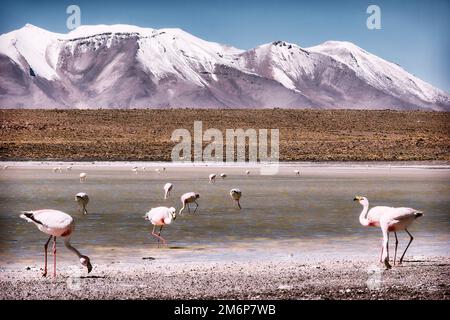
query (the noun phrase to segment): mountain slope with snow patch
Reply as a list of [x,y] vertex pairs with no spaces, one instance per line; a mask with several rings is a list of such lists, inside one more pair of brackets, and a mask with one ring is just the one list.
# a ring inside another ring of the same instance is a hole
[[306,48],[280,41],[262,45],[246,51],[217,43],[205,41],[180,29],[155,29],[124,25],[114,25],[82,26],[66,34],[53,33],[31,25],[27,25],[22,28],[0,36],[0,108],[165,108],[169,107],[254,108],[276,107],[291,108],[423,109],[436,110],[450,110],[450,99],[448,94],[413,76],[397,65],[382,59],[348,42],[329,41],[314,47]]

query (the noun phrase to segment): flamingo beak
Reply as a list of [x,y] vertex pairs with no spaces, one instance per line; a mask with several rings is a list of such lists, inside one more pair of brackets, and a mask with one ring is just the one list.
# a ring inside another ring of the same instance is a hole
[[90,264],[90,260],[87,264],[88,273],[90,273],[91,272],[93,268],[91,262]]
[[357,196],[353,199],[353,201],[357,201],[361,200],[361,197]]

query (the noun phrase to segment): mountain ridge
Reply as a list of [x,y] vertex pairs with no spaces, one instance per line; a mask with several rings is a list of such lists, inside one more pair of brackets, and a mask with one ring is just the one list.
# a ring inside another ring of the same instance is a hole
[[370,53],[350,42],[328,41],[316,46],[305,48],[280,40],[264,44],[248,50],[243,50],[219,43],[206,41],[177,28],[153,29],[127,25],[112,25],[82,26],[66,34],[53,33],[44,29],[27,24],[22,28],[0,36],[0,108],[159,108],[191,106],[201,108],[261,108],[274,107],[289,108],[412,109],[435,110],[450,110],[450,95],[412,75],[398,65]]

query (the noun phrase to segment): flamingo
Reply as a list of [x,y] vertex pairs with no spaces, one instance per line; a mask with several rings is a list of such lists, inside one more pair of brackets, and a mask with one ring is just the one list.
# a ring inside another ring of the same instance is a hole
[[133,168],[132,170],[136,175],[138,173],[138,169],[137,168]]
[[230,195],[234,201],[235,200],[237,203],[240,210],[241,208],[241,206],[239,201],[242,195],[242,194],[241,190],[237,188],[234,188],[230,190]]
[[294,169],[294,173],[297,175],[300,175],[300,170],[296,169],[295,171]]
[[[168,225],[172,223],[176,218],[176,209],[173,207],[167,208],[169,207],[156,207],[158,208],[153,208],[145,214],[144,218],[150,221],[153,225],[152,235],[157,238],[159,243],[160,239],[165,245],[166,241],[160,234],[164,225]],[[157,235],[155,232],[156,226],[160,226],[160,229]]]
[[[388,210],[392,208],[390,207],[382,206],[378,206],[374,207],[369,210],[369,203],[367,198],[358,196],[354,198],[354,201],[359,201],[360,204],[363,205],[363,210],[360,215],[359,220],[362,225],[368,227],[380,227],[379,223],[381,215],[385,213]],[[381,247],[380,262],[382,262],[383,248],[383,244]]]
[[53,168],[53,172],[57,173],[55,172],[57,172],[61,173],[62,171],[61,167],[55,167]]
[[245,171],[246,175],[249,175],[251,173],[249,172],[251,171],[247,170]]
[[159,174],[160,173],[160,169],[158,168],[156,168],[155,171]]
[[164,186],[165,196],[164,194],[164,199],[167,199],[170,194],[170,193],[173,188],[173,184],[171,183],[166,183]]
[[222,173],[219,175],[223,178],[226,178],[228,176],[224,173]]
[[69,171],[73,170],[72,169],[72,167],[71,166],[67,166],[66,170],[67,169]]
[[181,215],[187,205],[188,211],[190,214],[190,209],[189,204],[191,203],[195,203],[196,205],[194,212],[194,215],[198,207],[198,203],[195,201],[201,196],[197,193],[193,192],[189,192],[184,194],[181,196],[182,207],[179,212]]
[[369,202],[367,198],[358,196],[353,201],[359,201],[363,206],[363,210],[360,215],[359,219],[361,224],[365,226],[380,226],[383,234],[383,242],[381,254],[381,261],[383,261],[387,269],[391,268],[389,261],[389,254],[388,250],[389,238],[389,232],[393,231],[396,239],[395,245],[394,264],[395,265],[398,244],[397,231],[405,230],[410,237],[410,240],[400,259],[399,264],[402,264],[405,254],[414,238],[407,229],[412,223],[416,219],[423,216],[423,212],[412,208],[400,207],[391,207],[381,206],[372,208],[368,213]]
[[89,198],[87,194],[83,192],[80,192],[76,194],[75,199],[79,206],[80,210],[83,214],[88,214],[86,207],[89,202]]
[[80,172],[79,179],[80,177],[80,182],[85,181],[87,177],[87,174],[83,172],[81,174]]
[[8,165],[4,165],[3,168],[3,170],[7,170],[9,166]]
[[44,246],[45,260],[43,276],[47,276],[47,248],[50,241],[53,237],[53,245],[54,267],[53,274],[56,278],[56,237],[63,237],[65,245],[68,249],[78,256],[80,263],[87,268],[88,274],[93,269],[89,257],[81,254],[79,251],[70,244],[70,238],[74,230],[74,221],[72,217],[66,213],[58,210],[48,209],[42,209],[44,210],[28,211],[23,211],[20,217],[35,224],[39,230],[49,235],[50,236]]
[[216,174],[212,173],[214,174],[210,174],[209,177],[209,181],[210,183],[214,183],[216,178]]

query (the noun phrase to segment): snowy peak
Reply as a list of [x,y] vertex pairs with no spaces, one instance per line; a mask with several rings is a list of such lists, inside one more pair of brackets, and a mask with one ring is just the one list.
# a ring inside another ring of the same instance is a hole
[[394,93],[395,96],[400,98],[404,94],[411,93],[416,97],[430,103],[439,103],[446,100],[446,95],[448,104],[448,94],[419,79],[406,71],[398,65],[380,58],[375,55],[370,53],[350,42],[340,41],[328,41],[320,45],[307,49],[313,52],[321,53],[329,56],[348,66],[362,79],[366,80],[369,84],[382,91]]
[[413,76],[399,66],[370,53],[350,42],[331,41],[309,48],[303,48],[295,44],[280,40],[264,44],[246,51],[230,46],[204,40],[177,28],[152,29],[129,25],[109,25],[81,26],[66,34],[54,33],[29,24],[21,28],[0,36],[0,107],[42,108],[46,107],[83,108],[90,107],[113,108],[150,107],[181,107],[185,106],[202,107],[301,107],[395,109],[415,109],[450,110],[450,98],[448,94]]

